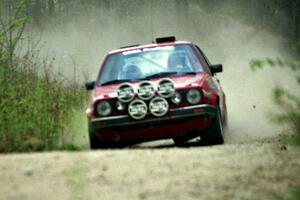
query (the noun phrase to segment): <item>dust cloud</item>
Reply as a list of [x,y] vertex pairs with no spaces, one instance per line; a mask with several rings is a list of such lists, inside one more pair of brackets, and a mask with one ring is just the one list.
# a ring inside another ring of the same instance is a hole
[[[280,109],[272,104],[271,91],[275,85],[282,85],[299,93],[296,89],[292,73],[287,70],[266,68],[260,71],[254,72],[249,68],[249,61],[254,58],[277,57],[291,58],[293,53],[289,51],[289,42],[282,34],[270,31],[265,26],[260,26],[258,21],[256,25],[250,25],[241,20],[242,12],[232,5],[224,4],[220,2],[209,8],[204,8],[206,1],[181,1],[189,4],[173,0],[157,1],[119,1],[113,0],[109,8],[86,5],[70,11],[68,16],[57,16],[44,24],[42,28],[32,27],[31,33],[40,39],[43,44],[42,54],[56,57],[56,62],[59,71],[68,76],[72,76],[75,64],[80,75],[85,74],[88,79],[95,79],[103,58],[108,51],[125,45],[149,43],[157,36],[174,35],[180,40],[189,40],[199,45],[207,55],[212,63],[222,63],[224,67],[224,73],[218,75],[227,96],[227,101],[229,125],[226,137],[226,143],[240,143],[274,136],[286,130],[271,123],[269,119],[270,112],[276,112]],[[87,124],[83,116],[82,124]],[[81,75],[80,80],[84,80]]]

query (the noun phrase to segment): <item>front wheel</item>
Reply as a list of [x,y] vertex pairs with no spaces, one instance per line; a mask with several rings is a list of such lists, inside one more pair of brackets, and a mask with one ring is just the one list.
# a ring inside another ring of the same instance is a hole
[[201,143],[208,145],[219,145],[224,143],[224,137],[223,139],[224,133],[223,124],[221,115],[220,108],[217,106],[215,118],[213,120],[211,125],[208,130],[204,132],[201,136]]
[[182,147],[186,145],[188,140],[188,139],[177,138],[173,138],[173,143],[174,141],[175,146],[180,147]]
[[90,135],[89,138],[90,143],[90,147],[93,151],[93,149],[98,149],[102,147],[101,143],[100,143],[96,137],[92,135]]

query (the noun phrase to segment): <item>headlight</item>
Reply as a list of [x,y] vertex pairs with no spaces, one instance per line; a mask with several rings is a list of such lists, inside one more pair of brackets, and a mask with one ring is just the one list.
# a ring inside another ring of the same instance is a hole
[[119,101],[127,103],[128,102],[132,101],[134,99],[135,93],[134,89],[132,85],[128,83],[124,83],[120,85],[117,91],[117,93]]
[[154,98],[150,101],[149,106],[150,111],[154,116],[159,117],[163,116],[167,113],[169,109],[169,105],[166,99],[165,99],[161,97],[156,97]]
[[199,103],[201,99],[201,95],[200,91],[195,89],[192,89],[188,91],[187,96],[187,101],[191,104],[195,104]]
[[152,98],[155,94],[155,90],[154,87],[151,82],[147,81],[143,81],[145,82],[140,83],[138,89],[138,94],[139,98],[141,98],[143,100],[148,100]]
[[175,92],[175,94],[171,97],[171,101],[175,104],[178,104],[182,101],[182,97],[180,93],[179,92]]
[[106,116],[110,114],[111,112],[111,108],[110,104],[106,101],[102,101],[97,104],[97,108],[95,109],[97,109],[97,113],[102,116]]
[[132,101],[128,106],[128,112],[130,116],[134,119],[138,120],[142,119],[147,115],[148,109],[148,108],[145,102],[139,99],[136,99]]
[[168,98],[174,95],[175,91],[175,87],[173,81],[170,79],[161,79],[158,84],[157,91],[160,96],[164,98]]

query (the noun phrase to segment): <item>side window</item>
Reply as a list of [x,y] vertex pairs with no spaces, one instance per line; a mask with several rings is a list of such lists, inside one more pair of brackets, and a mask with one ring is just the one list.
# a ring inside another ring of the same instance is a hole
[[197,49],[203,56],[208,65],[211,65],[210,61],[208,59],[204,53],[202,51],[196,44],[195,46]]
[[210,62],[200,48],[196,45],[193,46],[196,48],[198,55],[200,59],[203,64],[203,67],[206,72],[211,73],[209,66],[212,64]]
[[100,84],[111,80],[118,79],[119,79],[121,67],[123,66],[124,62],[122,58],[116,55],[111,55],[107,57],[105,62],[103,66],[101,67],[104,68],[100,70],[99,77],[98,81],[99,79]]

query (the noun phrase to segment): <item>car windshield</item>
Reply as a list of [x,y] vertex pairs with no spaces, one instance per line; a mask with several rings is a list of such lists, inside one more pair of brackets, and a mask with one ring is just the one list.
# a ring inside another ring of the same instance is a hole
[[161,77],[171,76],[185,74],[191,74],[204,71],[202,66],[199,60],[194,51],[190,45],[173,45],[171,46],[167,46],[147,48],[121,52],[122,53],[113,54],[108,56],[103,66],[100,76],[98,80],[98,85],[102,85],[122,82],[123,80],[130,81],[147,79]]

